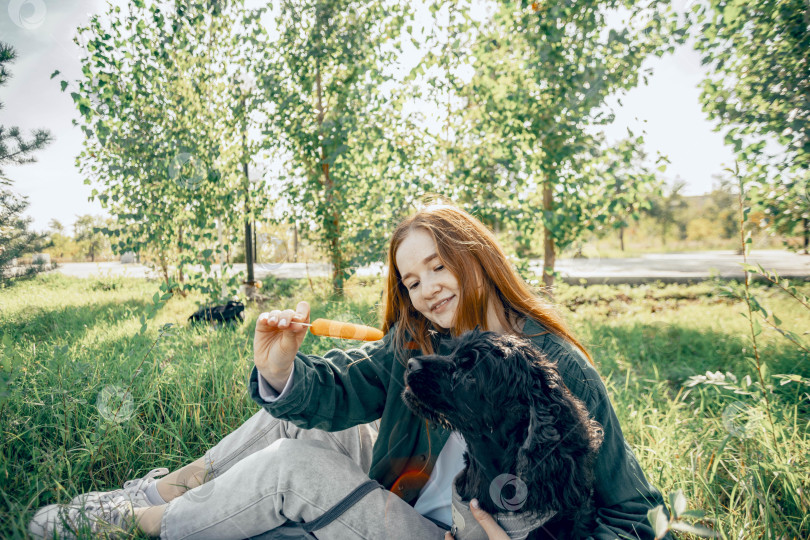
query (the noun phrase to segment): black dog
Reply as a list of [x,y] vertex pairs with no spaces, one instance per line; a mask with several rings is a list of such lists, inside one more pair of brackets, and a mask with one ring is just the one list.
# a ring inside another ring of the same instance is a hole
[[245,307],[241,302],[230,300],[225,306],[221,305],[210,307],[201,307],[193,314],[188,319],[191,324],[206,321],[212,322],[214,325],[228,322],[239,323],[243,322],[245,317],[244,313]]
[[[587,536],[593,521],[592,489],[594,460],[603,439],[602,426],[590,418],[584,405],[566,388],[555,364],[547,360],[528,340],[475,329],[459,337],[451,354],[447,356],[429,355],[409,359],[405,377],[407,386],[403,393],[404,401],[414,413],[448,429],[460,432],[466,441],[465,468],[455,479],[455,488],[462,501],[479,500],[482,508],[492,514],[516,508],[504,508],[503,499],[521,498],[520,511],[535,512],[539,515],[556,514],[550,522],[532,533],[531,538],[546,538],[552,529],[555,537],[581,538]],[[512,475],[523,483],[523,493],[497,494],[501,487],[492,490],[493,482],[504,474]],[[499,501],[493,501],[491,494],[501,497]]]

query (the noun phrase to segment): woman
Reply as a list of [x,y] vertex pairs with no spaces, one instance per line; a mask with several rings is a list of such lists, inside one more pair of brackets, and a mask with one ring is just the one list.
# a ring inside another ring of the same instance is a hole
[[[100,531],[108,522],[117,526],[137,526],[148,535],[166,538],[246,538],[280,526],[286,521],[312,521],[371,476],[385,487],[369,493],[334,522],[318,532],[318,538],[443,538],[450,522],[450,481],[463,467],[464,440],[413,416],[401,400],[404,369],[410,355],[444,352],[450,337],[476,327],[526,336],[550,358],[556,360],[565,383],[603,427],[605,438],[595,466],[594,489],[597,523],[592,536],[599,539],[624,537],[654,538],[645,513],[663,500],[659,492],[648,483],[623,435],[605,389],[585,350],[550,306],[533,294],[512,268],[491,232],[471,215],[451,206],[432,206],[417,213],[399,224],[390,241],[382,340],[355,350],[331,350],[323,357],[305,355],[298,352],[307,330],[309,306],[303,301],[295,309],[262,313],[257,320],[254,341],[254,366],[249,383],[250,396],[264,409],[192,464],[155,481],[156,471],[118,491],[80,496],[70,506],[50,506],[39,511],[30,525],[32,534],[41,536],[60,522],[78,523],[84,513]],[[379,433],[372,422],[379,418]]]

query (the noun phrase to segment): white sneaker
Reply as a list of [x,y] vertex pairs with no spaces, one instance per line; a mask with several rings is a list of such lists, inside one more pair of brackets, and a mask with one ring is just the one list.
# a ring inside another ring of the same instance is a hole
[[129,500],[132,504],[133,508],[140,508],[153,506],[149,501],[145,492],[148,486],[152,483],[156,481],[157,477],[170,473],[167,468],[158,468],[152,470],[148,474],[141,478],[126,481],[121,489],[104,492],[95,491],[82,494],[72,499],[70,505],[83,506],[91,502],[102,502],[118,497],[123,497]]
[[55,532],[60,539],[76,540],[80,533],[91,533],[109,538],[122,538],[128,536],[133,524],[134,508],[128,499],[119,496],[110,498],[104,501],[91,501],[84,505],[61,505],[55,504],[46,506],[38,510],[29,524],[29,532],[33,538],[42,539],[52,539]]

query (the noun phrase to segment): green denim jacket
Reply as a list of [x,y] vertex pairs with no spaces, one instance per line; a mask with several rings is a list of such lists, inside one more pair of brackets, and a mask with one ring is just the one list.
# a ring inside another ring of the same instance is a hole
[[[330,350],[322,357],[300,353],[296,356],[293,383],[288,396],[272,403],[262,401],[258,391],[258,373],[255,366],[249,379],[249,391],[252,398],[275,417],[288,420],[303,428],[337,431],[380,419],[378,438],[374,447],[369,476],[413,505],[429,477],[439,453],[450,435],[449,431],[433,426],[411,413],[401,398],[404,382],[405,363],[397,359],[390,332],[382,340],[349,350]],[[528,318],[522,331],[549,359],[557,361],[560,373],[568,389],[583,402],[592,416],[604,428],[604,440],[596,461],[594,493],[597,525],[591,538],[602,540],[621,538],[654,539],[654,534],[646,518],[649,509],[664,502],[661,493],[648,482],[622,432],[604,385],[597,372],[579,350],[565,340],[547,331],[536,321]],[[437,351],[448,353],[448,340],[439,334]],[[418,355],[420,351],[414,349],[409,355]]]

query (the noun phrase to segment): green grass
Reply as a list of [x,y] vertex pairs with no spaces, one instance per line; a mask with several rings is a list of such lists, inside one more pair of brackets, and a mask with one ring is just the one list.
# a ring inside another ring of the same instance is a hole
[[[250,306],[245,325],[220,329],[187,327],[186,318],[196,309],[195,297],[173,297],[150,325],[146,336],[138,336],[140,314],[159,287],[157,282],[118,278],[79,280],[53,273],[0,290],[0,428],[0,530],[4,538],[25,538],[25,526],[37,507],[54,502],[65,502],[81,491],[110,488],[160,465],[172,469],[195,459],[257,410],[244,388],[252,362],[252,325],[262,309],[293,306],[301,298],[310,301],[314,315],[377,324],[382,285],[379,280],[353,281],[345,302],[329,299],[325,281],[268,281],[263,292],[272,298],[265,307]],[[717,284],[705,283],[693,286],[587,287],[561,286],[555,293],[571,326],[587,344],[606,383],[626,437],[651,481],[665,493],[682,489],[692,508],[703,509],[726,538],[805,538],[810,536],[810,488],[808,387],[769,378],[773,428],[762,414],[743,439],[730,434],[723,421],[723,412],[734,402],[742,402],[761,412],[764,405],[757,398],[711,385],[683,386],[690,376],[718,371],[757,378],[749,359],[751,349],[741,305],[717,295]],[[810,358],[773,331],[760,335],[761,352],[771,374],[791,373],[810,378]],[[784,326],[800,333],[810,326],[810,314],[771,290],[757,285],[756,294],[780,316]],[[116,400],[101,414],[99,396],[105,388],[130,390],[134,407],[131,417],[116,423]],[[315,353],[348,343],[308,336],[303,351]],[[177,325],[160,337],[160,327],[168,322]]]

